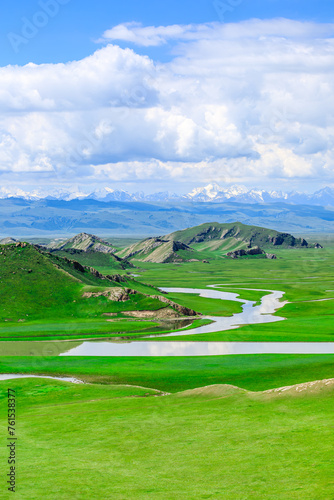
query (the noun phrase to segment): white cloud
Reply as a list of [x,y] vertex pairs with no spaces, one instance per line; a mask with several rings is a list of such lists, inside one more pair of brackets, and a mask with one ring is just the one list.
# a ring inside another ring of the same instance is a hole
[[185,26],[178,25],[154,27],[155,26],[145,27],[138,23],[132,22],[118,25],[104,32],[99,42],[108,41],[106,42],[115,41],[124,41],[147,47],[152,46],[158,46],[167,43],[168,40],[178,40],[190,33],[196,33],[198,27],[189,25]]
[[8,66],[0,69],[0,173],[5,183],[10,181],[21,182],[38,178],[40,183],[48,183],[52,179],[65,183],[129,182],[135,180],[149,183],[160,179],[164,184],[191,181],[250,182],[254,184],[305,179],[311,183],[333,177],[334,85],[334,54],[333,25],[306,23],[281,19],[268,21],[254,20],[236,24],[210,24],[183,26],[145,27],[132,23],[118,26],[104,33],[103,41],[121,40],[148,47],[174,41],[173,56],[167,63],[155,63],[146,56],[136,54],[134,50],[108,45],[83,60],[62,64]]

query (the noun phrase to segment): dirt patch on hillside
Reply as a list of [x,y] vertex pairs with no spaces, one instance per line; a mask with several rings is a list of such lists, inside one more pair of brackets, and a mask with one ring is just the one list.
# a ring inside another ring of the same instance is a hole
[[259,394],[270,397],[278,396],[286,396],[284,395],[295,396],[305,394],[318,394],[324,391],[334,391],[334,379],[325,379],[323,380],[319,380],[298,384],[290,386],[286,386],[274,389],[267,390],[260,393],[251,393],[255,395]]
[[108,290],[103,291],[99,292],[85,292],[82,297],[85,298],[89,298],[93,297],[95,298],[100,297],[104,297],[108,298],[108,300],[119,302],[123,302],[129,300],[129,296],[137,293],[136,291],[128,288],[122,288],[116,287]]
[[128,311],[121,313],[124,315],[133,317],[138,318],[160,318],[158,319],[165,318],[179,318],[180,314],[176,311],[172,309],[167,307],[168,308],[163,308],[156,310]]

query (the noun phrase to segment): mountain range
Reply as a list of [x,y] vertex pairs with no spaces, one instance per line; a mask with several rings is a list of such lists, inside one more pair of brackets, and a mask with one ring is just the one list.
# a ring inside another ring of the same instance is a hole
[[46,200],[57,200],[62,201],[83,200],[90,199],[103,202],[110,202],[114,201],[123,202],[181,202],[216,203],[232,202],[252,204],[266,204],[282,202],[289,204],[299,205],[334,206],[334,190],[330,187],[326,187],[311,194],[293,191],[287,193],[273,190],[268,191],[261,189],[248,189],[243,186],[222,187],[215,183],[203,187],[197,188],[184,195],[172,194],[168,192],[160,192],[148,195],[142,192],[137,192],[132,194],[122,190],[115,190],[108,187],[96,190],[90,193],[84,193],[79,190],[75,191],[69,191],[61,189],[50,191],[40,191],[26,192],[20,189],[16,189],[12,190],[4,188],[0,188],[0,199],[13,198],[19,198],[31,201]]
[[247,224],[274,229],[278,231],[303,234],[311,233],[334,233],[334,208],[329,206],[295,205],[284,202],[268,203],[240,203],[227,201],[218,203],[189,201],[147,202],[129,202],[113,201],[105,202],[89,199],[65,201],[61,200],[39,200],[35,201],[18,198],[0,199],[0,239],[10,237],[18,239],[30,237],[39,238],[71,237],[81,232],[115,237],[125,235],[129,238],[141,239],[144,237],[165,234],[211,221],[222,223],[231,223],[238,221]]

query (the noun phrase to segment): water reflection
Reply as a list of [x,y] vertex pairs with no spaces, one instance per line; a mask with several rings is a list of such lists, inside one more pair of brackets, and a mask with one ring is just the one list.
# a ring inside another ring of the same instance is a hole
[[239,354],[334,354],[334,342],[240,342],[168,342],[149,341],[145,342],[130,342],[126,343],[104,342],[84,342],[79,346],[68,351],[60,356],[206,356]]
[[26,378],[34,378],[49,379],[68,382],[76,384],[83,384],[84,382],[78,379],[71,377],[59,377],[45,376],[22,374],[0,374],[0,381],[4,381],[8,380]]
[[287,303],[279,301],[285,293],[281,291],[263,290],[260,291],[271,292],[263,297],[262,297],[260,305],[255,306],[256,302],[247,300],[240,299],[237,293],[219,291],[212,288],[220,285],[210,285],[211,290],[205,289],[181,288],[164,288],[162,290],[172,293],[178,293],[197,294],[201,297],[214,299],[229,300],[243,303],[241,313],[236,313],[229,317],[213,316],[205,316],[204,319],[210,319],[213,323],[186,331],[177,331],[163,336],[166,337],[171,337],[208,333],[212,333],[235,329],[242,325],[269,323],[285,320],[285,318],[277,316],[273,316],[274,312],[283,307]]

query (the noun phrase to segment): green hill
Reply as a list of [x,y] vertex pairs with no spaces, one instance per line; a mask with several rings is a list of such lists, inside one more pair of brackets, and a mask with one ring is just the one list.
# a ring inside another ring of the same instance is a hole
[[[51,319],[59,320],[66,318],[77,319],[97,317],[106,312],[118,312],[122,310],[151,309],[155,310],[167,306],[159,301],[148,296],[157,294],[157,289],[140,283],[128,277],[116,276],[104,276],[92,268],[84,267],[78,262],[43,252],[37,248],[27,243],[17,243],[10,245],[0,245],[0,321],[26,322],[30,320]],[[110,291],[114,289],[119,295],[122,291],[128,291],[126,301],[118,300],[110,301]],[[88,290],[97,292],[90,299],[85,298],[83,293]]]
[[91,266],[101,268],[111,268],[115,270],[123,270],[133,267],[133,265],[115,254],[116,250],[109,242],[103,240],[97,236],[85,233],[81,233],[73,237],[64,241],[55,240],[45,247],[44,248],[49,252],[55,255],[77,261],[84,266]]
[[320,245],[309,245],[307,241],[302,238],[296,238],[290,234],[255,226],[250,226],[238,222],[225,224],[215,223],[208,223],[175,232],[161,237],[149,238],[128,247],[119,252],[118,256],[128,259],[140,260],[144,262],[154,262],[159,263],[193,261],[207,259],[218,259],[223,257],[272,258],[276,256],[269,252],[276,248],[301,248],[320,247]]
[[228,250],[235,250],[241,248],[246,248],[258,247],[271,249],[278,246],[283,248],[296,247],[309,247],[307,241],[302,238],[296,238],[290,234],[286,233],[281,233],[275,230],[254,226],[249,226],[239,222],[233,223],[214,223],[207,223],[169,234],[164,237],[165,240],[179,241],[185,244],[199,248],[212,248],[216,249],[221,248]]

